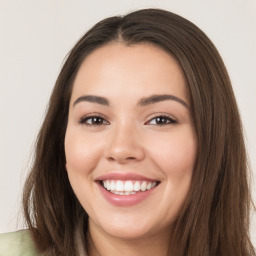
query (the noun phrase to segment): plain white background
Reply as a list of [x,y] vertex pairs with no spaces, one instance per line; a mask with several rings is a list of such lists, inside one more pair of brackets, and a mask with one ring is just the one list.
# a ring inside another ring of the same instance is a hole
[[[212,40],[221,54],[229,72],[244,124],[246,143],[250,158],[254,177],[252,188],[255,202],[256,152],[256,67],[256,0],[156,0],[125,1],[117,0],[99,0],[89,1],[75,0],[71,1],[63,0],[0,0],[0,208],[0,232],[12,231],[22,227],[22,220],[19,213],[21,192],[24,181],[30,165],[30,158],[33,153],[33,144],[42,121],[50,94],[65,56],[78,39],[93,25],[100,20],[109,16],[123,14],[133,10],[150,7],[163,8],[181,15],[198,25]],[[251,232],[254,245],[256,245],[256,229],[254,216],[254,222],[251,226]]]

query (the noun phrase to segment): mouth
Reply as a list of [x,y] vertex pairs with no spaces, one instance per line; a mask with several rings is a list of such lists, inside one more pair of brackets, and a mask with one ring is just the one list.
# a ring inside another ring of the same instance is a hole
[[108,179],[104,180],[100,180],[99,183],[104,189],[111,193],[118,195],[126,196],[133,195],[150,190],[151,190],[157,186],[158,186],[160,182],[159,181],[139,180],[115,180]]
[[111,173],[105,174],[99,177],[94,180],[98,186],[99,190],[106,201],[115,206],[127,207],[135,205],[140,203],[148,198],[152,198],[152,196],[161,182],[159,180],[155,180],[144,176],[139,175],[136,173],[127,173],[113,172]]

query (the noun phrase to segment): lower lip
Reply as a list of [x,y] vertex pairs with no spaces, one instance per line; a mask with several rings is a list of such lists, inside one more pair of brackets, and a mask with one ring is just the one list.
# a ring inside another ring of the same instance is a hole
[[120,195],[112,193],[107,190],[102,186],[98,183],[97,183],[104,198],[110,203],[116,206],[130,206],[135,205],[139,203],[149,197],[156,187],[153,188],[144,192],[137,192],[136,194],[126,195]]

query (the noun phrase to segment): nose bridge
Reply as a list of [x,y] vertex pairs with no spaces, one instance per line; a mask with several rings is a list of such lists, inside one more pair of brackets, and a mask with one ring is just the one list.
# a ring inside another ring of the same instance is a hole
[[106,152],[106,157],[110,160],[119,162],[136,161],[144,159],[144,152],[143,147],[140,142],[141,141],[140,136],[141,131],[139,130],[134,121],[130,121],[126,119],[119,122],[114,125],[110,132],[107,145]]

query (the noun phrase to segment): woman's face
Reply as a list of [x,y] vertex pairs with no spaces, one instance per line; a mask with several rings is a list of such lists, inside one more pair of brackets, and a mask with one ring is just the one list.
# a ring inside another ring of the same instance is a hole
[[89,216],[89,224],[91,231],[96,230],[100,233],[127,239],[166,234],[177,216],[186,197],[189,188],[197,154],[197,140],[191,114],[189,98],[183,73],[174,58],[158,47],[145,44],[126,46],[120,43],[112,43],[97,49],[87,57],[81,66],[75,80],[70,103],[68,123],[65,140],[66,166],[71,185],[79,201]]

